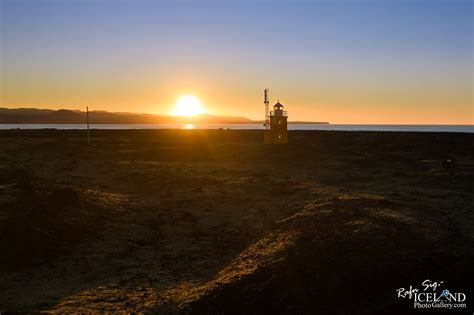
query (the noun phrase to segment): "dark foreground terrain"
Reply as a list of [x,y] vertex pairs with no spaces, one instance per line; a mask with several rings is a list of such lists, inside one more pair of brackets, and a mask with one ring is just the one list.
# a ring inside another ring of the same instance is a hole
[[[0,311],[60,313],[114,312],[177,313],[255,313],[327,314],[332,313],[457,313],[453,310],[413,310],[413,300],[397,298],[397,288],[419,287],[423,280],[443,281],[442,288],[466,294],[467,314],[471,314],[474,303],[474,215],[473,198],[474,168],[474,135],[463,134],[291,131],[289,145],[274,146],[261,144],[263,133],[258,131],[204,130],[143,130],[115,131],[93,130],[91,145],[86,144],[84,131],[31,130],[0,131]],[[442,167],[441,161],[456,158],[457,168]]]

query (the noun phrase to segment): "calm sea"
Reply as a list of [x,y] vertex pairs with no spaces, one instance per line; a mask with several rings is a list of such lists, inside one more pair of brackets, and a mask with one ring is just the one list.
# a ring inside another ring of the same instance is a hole
[[[320,130],[343,131],[386,131],[419,132],[451,132],[474,133],[474,125],[360,125],[338,124],[331,124],[327,125],[321,124],[289,124],[289,130]],[[90,124],[91,129],[220,129],[253,129],[260,130],[264,127],[259,124]],[[0,129],[86,129],[85,124],[0,124]]]

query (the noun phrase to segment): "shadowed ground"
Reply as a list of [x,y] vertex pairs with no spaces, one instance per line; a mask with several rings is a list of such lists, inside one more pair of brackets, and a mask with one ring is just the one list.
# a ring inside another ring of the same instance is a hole
[[[465,280],[473,276],[474,238],[473,192],[474,166],[474,136],[466,134],[293,131],[289,134],[290,144],[279,146],[263,145],[261,131],[203,130],[93,130],[91,146],[85,145],[85,131],[12,131],[0,131],[0,311],[88,312],[115,311],[162,313],[177,312],[190,313],[353,313],[406,312],[412,310],[412,301],[396,299],[395,289],[426,280],[443,281],[454,290],[467,293],[469,306],[473,307],[472,285]],[[445,158],[457,158],[457,170],[440,167]]]

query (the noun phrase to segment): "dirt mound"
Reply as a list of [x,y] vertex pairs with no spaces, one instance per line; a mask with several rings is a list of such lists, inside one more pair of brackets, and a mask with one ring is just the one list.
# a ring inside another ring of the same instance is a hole
[[[281,222],[276,234],[290,236],[291,241],[272,236],[272,241],[250,248],[215,280],[203,296],[189,304],[192,313],[311,313],[316,311],[324,314],[333,313],[376,313],[384,311],[406,311],[413,306],[396,299],[395,290],[435,274],[444,274],[448,283],[460,285],[473,256],[449,257],[442,250],[436,251],[436,243],[429,237],[421,237],[416,224],[410,224],[410,218],[395,217],[390,215],[390,209],[399,206],[384,199],[348,198],[334,201],[297,214]],[[271,247],[278,247],[282,250],[265,253]]]
[[69,207],[77,205],[79,201],[79,196],[77,192],[73,189],[69,187],[61,187],[49,193],[45,199],[46,203],[51,206],[56,207]]
[[105,220],[103,214],[106,209],[99,201],[84,193],[82,198],[76,189],[69,187],[42,187],[39,183],[31,184],[26,188],[21,184],[13,185],[10,192],[12,196],[11,201],[1,206],[3,212],[7,213],[6,219],[0,222],[0,249],[2,253],[0,260],[0,266],[11,271],[33,266],[62,254],[70,252],[76,244],[89,238],[95,237],[100,233],[100,229]]

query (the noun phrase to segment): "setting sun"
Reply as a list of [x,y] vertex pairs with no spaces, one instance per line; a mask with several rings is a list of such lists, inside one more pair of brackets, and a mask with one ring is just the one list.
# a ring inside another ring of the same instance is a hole
[[172,112],[173,115],[180,116],[192,116],[204,113],[205,111],[202,106],[199,100],[199,99],[194,96],[190,95],[184,95],[186,96],[181,96],[176,102],[175,106]]

